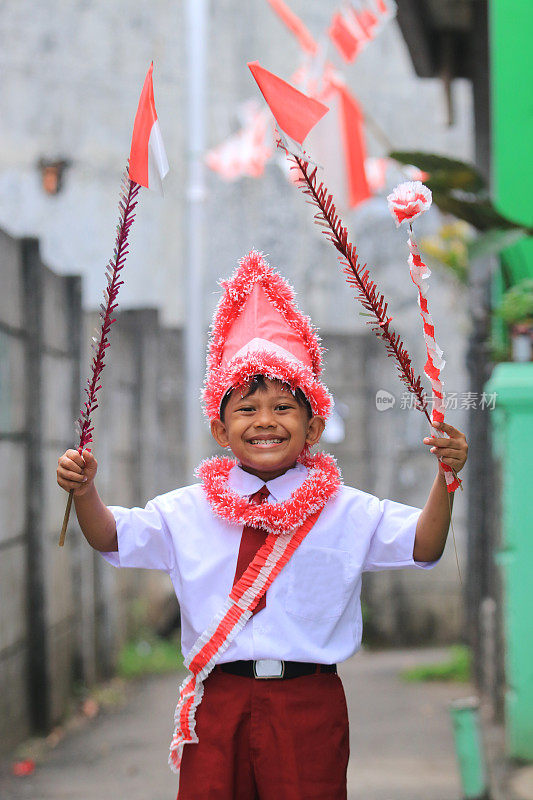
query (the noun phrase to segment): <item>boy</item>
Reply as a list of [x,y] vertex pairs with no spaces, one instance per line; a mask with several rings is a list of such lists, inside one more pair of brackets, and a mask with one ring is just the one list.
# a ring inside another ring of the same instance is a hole
[[[325,453],[310,454],[310,448],[319,442],[332,401],[320,379],[322,353],[316,332],[294,304],[292,288],[253,250],[227,283],[215,313],[203,399],[214,439],[238,459],[212,458],[198,468],[201,483],[157,497],[143,509],[105,508],[94,487],[97,464],[92,453],[69,450],[59,459],[58,482],[66,490],[73,488],[78,519],[88,542],[116,566],[157,568],[169,572],[182,610],[182,648],[189,673],[181,686],[170,756],[171,767],[180,772],[179,800],[313,800],[346,799],[346,772],[348,757],[348,723],[343,689],[336,672],[336,663],[350,657],[360,646],[362,625],[359,598],[362,571],[406,567],[431,567],[441,557],[449,523],[448,495],[441,467],[423,511],[342,486],[334,460]],[[440,459],[459,471],[467,459],[466,439],[460,432],[445,424],[439,427],[451,437],[423,440]]]

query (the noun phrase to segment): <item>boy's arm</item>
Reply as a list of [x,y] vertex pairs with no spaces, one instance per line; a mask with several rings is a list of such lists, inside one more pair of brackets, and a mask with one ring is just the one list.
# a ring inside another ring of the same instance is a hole
[[[438,472],[432,487],[427,501],[421,513],[417,524],[413,554],[413,560],[423,562],[429,562],[437,560],[442,554],[446,542],[450,520],[451,507],[453,506],[453,494],[448,493],[443,470],[439,462]],[[462,469],[467,459],[468,447],[465,435],[453,427],[445,423],[435,423],[434,427],[448,434],[450,438],[425,438],[424,443],[431,446],[431,452],[458,472]]]
[[79,524],[85,537],[91,546],[98,551],[107,552],[118,551],[118,545],[116,525],[114,516],[101,500],[94,484],[94,480],[97,470],[97,461],[89,450],[84,450],[81,457],[77,450],[68,450],[58,459],[57,480],[58,484],[67,491],[73,490],[75,508]]

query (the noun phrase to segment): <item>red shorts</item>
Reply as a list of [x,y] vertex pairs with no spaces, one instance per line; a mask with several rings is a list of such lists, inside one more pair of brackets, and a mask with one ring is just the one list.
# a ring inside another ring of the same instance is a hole
[[284,680],[260,680],[228,674],[216,669],[206,680],[204,697],[196,713],[196,729],[200,743],[186,745],[183,752],[178,800],[346,800],[346,774],[349,752],[348,719],[344,690],[337,674],[319,674]]

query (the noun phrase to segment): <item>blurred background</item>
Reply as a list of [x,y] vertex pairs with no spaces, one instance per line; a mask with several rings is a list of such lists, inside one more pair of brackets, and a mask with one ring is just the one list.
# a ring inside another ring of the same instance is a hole
[[94,450],[99,462],[99,490],[106,503],[143,506],[152,496],[193,481],[193,466],[214,450],[198,399],[203,374],[208,327],[219,293],[218,283],[254,247],[296,287],[299,305],[319,327],[327,353],[325,378],[337,405],[322,445],[337,458],[347,484],[418,507],[425,502],[437,466],[422,444],[428,423],[414,408],[380,342],[367,328],[331,246],[313,223],[313,212],[290,179],[285,157],[276,147],[272,122],[245,62],[255,60],[332,108],[307,140],[360,255],[383,293],[418,374],[423,372],[425,349],[415,291],[407,270],[407,231],[395,228],[385,197],[402,180],[423,180],[433,191],[434,205],[413,227],[430,270],[430,308],[444,355],[447,421],[469,435],[470,456],[453,514],[460,578],[451,537],[441,564],[429,576],[412,571],[366,575],[363,595],[367,645],[398,646],[463,643],[473,655],[473,677],[495,720],[505,723],[508,756],[533,760],[532,546],[531,449],[533,442],[533,267],[530,140],[533,127],[530,48],[533,8],[526,0],[368,0],[352,3],[267,0],[194,0],[115,3],[93,0],[0,3],[0,261],[2,278],[0,300],[0,748],[7,753],[31,733],[45,733],[64,717],[76,685],[90,686],[114,674],[121,649],[147,629],[168,637],[180,622],[166,575],[113,570],[85,545],[73,515],[64,550],[56,546],[66,498],[54,481],[58,456],[77,443],[73,428],[89,363],[89,346],[114,241],[121,176],[128,158],[133,120],[146,70],[153,59],[155,103],[170,165],[163,196],[141,189],[95,423]]

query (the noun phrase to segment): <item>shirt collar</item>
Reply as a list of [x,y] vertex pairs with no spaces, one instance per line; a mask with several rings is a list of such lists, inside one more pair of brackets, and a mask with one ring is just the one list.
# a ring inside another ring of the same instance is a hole
[[[301,463],[297,463],[294,467],[288,470],[282,475],[267,482],[266,485],[270,493],[269,502],[281,502],[289,498],[291,494],[299,488],[307,476],[308,472],[307,468]],[[241,496],[250,496],[260,489],[265,483],[263,480],[256,476],[243,470],[240,466],[236,465],[231,469],[228,478],[228,484],[229,488]]]

